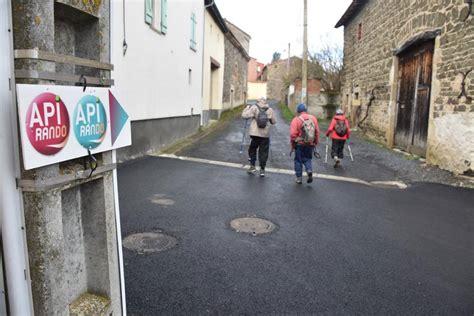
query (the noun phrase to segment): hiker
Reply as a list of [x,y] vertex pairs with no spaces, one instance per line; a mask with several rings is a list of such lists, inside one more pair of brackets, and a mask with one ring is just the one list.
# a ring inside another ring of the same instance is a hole
[[318,144],[320,131],[316,117],[307,113],[306,106],[302,103],[297,106],[297,115],[292,121],[290,127],[290,134],[291,148],[292,152],[295,151],[294,164],[297,185],[302,183],[303,165],[307,174],[307,183],[312,183],[313,179],[312,158],[315,146]]
[[250,165],[247,171],[250,174],[256,174],[257,170],[255,166],[257,158],[257,148],[258,150],[258,157],[260,168],[259,176],[264,177],[265,175],[265,168],[268,157],[270,143],[269,138],[270,124],[272,125],[276,124],[276,119],[273,111],[266,102],[264,97],[258,99],[257,103],[254,105],[247,105],[242,114],[243,119],[252,119],[249,129],[249,134],[251,138],[251,142],[248,151]]
[[326,133],[326,137],[331,137],[332,141],[331,156],[335,163],[333,168],[337,168],[344,157],[344,148],[346,140],[348,140],[350,136],[350,128],[349,123],[342,110],[338,109],[336,112],[336,114],[332,120]]

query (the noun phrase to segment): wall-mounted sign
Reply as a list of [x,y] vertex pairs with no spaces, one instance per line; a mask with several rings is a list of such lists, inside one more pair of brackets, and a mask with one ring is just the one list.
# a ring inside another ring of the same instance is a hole
[[17,84],[17,94],[23,157],[24,168],[27,170],[76,158],[86,156],[89,149],[93,154],[131,145],[131,135],[130,120],[127,113],[117,100],[109,88],[88,88],[84,93],[81,87],[65,86]]

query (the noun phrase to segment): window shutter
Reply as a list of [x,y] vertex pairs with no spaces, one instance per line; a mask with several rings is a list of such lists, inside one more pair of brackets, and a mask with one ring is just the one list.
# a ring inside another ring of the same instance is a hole
[[153,19],[153,11],[154,13],[153,6],[153,0],[145,0],[145,21],[147,24],[151,24]]
[[168,0],[161,0],[161,32],[164,34],[168,33],[167,32],[167,25],[168,7]]

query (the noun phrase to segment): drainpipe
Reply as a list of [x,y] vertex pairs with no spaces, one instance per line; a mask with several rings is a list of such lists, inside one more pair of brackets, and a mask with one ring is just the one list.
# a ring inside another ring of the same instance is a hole
[[[205,67],[204,69],[205,59],[204,47],[205,43],[205,13],[207,8],[212,6],[216,3],[212,0],[210,4],[206,5],[203,6],[202,23],[203,36],[202,47],[202,70],[201,91],[201,103],[203,99],[204,83],[204,75]],[[204,119],[203,111],[204,105],[202,102],[201,109],[201,126],[203,126],[203,117]],[[205,4],[205,0],[201,0],[204,1]]]
[[[11,5],[11,1],[1,1],[0,6],[0,41],[8,42],[2,54],[2,62],[8,70],[9,74],[7,78],[1,78],[2,81],[10,77],[10,92],[4,94],[6,86],[2,86],[2,94],[6,99],[2,98],[0,106],[3,114],[0,118],[0,147],[6,151],[0,157],[0,168],[2,175],[0,182],[0,198],[2,239],[4,252],[5,270],[9,311],[11,315],[33,315],[33,309],[26,238],[25,233],[22,194],[21,190],[17,188],[15,179],[20,177],[19,145],[17,119],[15,93],[15,82],[13,72],[13,47]],[[8,63],[3,59],[9,59]]]

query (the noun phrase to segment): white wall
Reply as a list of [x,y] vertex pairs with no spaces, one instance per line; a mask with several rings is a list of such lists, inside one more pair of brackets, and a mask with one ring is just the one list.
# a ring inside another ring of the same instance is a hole
[[[112,62],[115,68],[112,75],[119,93],[120,101],[127,106],[133,120],[140,120],[191,115],[191,107],[194,114],[201,114],[202,110],[201,86],[202,78],[203,8],[204,4],[202,0],[174,0],[168,1],[168,26],[166,34],[160,34],[145,23],[144,14],[144,0],[126,0],[125,5],[127,53],[124,57],[122,53],[123,31],[123,0],[112,0]],[[196,31],[197,51],[190,50],[191,26],[191,15],[194,11],[197,20]],[[191,84],[188,83],[188,69],[192,69],[192,77]]]
[[[224,75],[225,51],[224,41],[225,41],[224,34],[215,22],[206,9],[205,16],[205,41],[204,54],[203,101],[203,109],[207,110],[212,109],[222,109]],[[210,59],[211,57],[220,63],[220,67],[212,72],[212,81],[213,85],[212,90],[212,106],[210,106],[211,102],[210,97],[211,85],[211,64]]]
[[248,82],[248,94],[247,99],[250,100],[254,100],[258,99],[262,97],[266,97],[267,91],[267,83],[265,82]]

